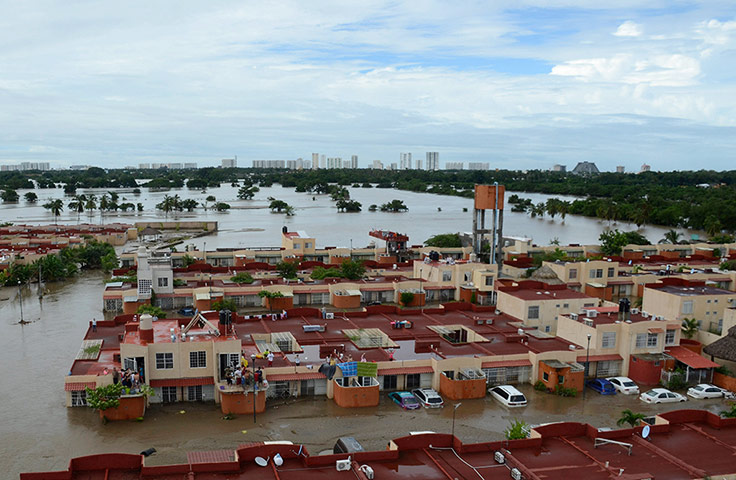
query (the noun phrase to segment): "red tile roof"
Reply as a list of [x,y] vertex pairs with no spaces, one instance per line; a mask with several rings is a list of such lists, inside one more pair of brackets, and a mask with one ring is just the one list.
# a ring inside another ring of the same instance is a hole
[[420,366],[418,367],[409,367],[387,368],[378,370],[378,375],[393,375],[412,374],[431,373],[435,372],[431,366]]
[[65,391],[83,391],[86,387],[93,388],[97,387],[95,382],[74,382],[72,383],[65,383],[64,388]]
[[530,366],[532,365],[530,361],[526,359],[520,359],[518,360],[492,361],[483,362],[481,366],[483,368],[494,368],[509,367]]
[[[611,361],[621,361],[624,359],[620,355],[616,354],[607,354],[605,355],[592,355],[588,358],[590,362]],[[585,362],[587,356],[583,355],[576,358],[577,362]]]
[[210,385],[214,384],[214,379],[211,377],[197,377],[193,378],[167,379],[154,380],[153,378],[150,382],[151,387],[180,387],[189,386]]
[[676,359],[692,368],[698,369],[715,368],[721,366],[692,351],[682,346],[677,346],[666,350],[666,353],[672,356]]

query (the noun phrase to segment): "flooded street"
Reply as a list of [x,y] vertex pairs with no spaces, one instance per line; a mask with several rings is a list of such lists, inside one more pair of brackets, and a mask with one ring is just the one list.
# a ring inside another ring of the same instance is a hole
[[[17,289],[5,288],[0,290],[2,376],[2,409],[0,413],[0,448],[4,454],[0,462],[6,478],[15,478],[23,471],[67,468],[69,458],[92,453],[115,452],[136,453],[153,446],[159,451],[146,461],[151,465],[186,461],[186,451],[234,448],[245,442],[268,440],[287,440],[304,444],[313,455],[330,448],[339,436],[354,436],[367,449],[383,449],[389,439],[417,430],[448,432],[452,429],[452,408],[405,412],[382,395],[381,404],[376,408],[344,409],[323,397],[270,402],[265,413],[259,414],[255,428],[251,415],[241,416],[233,420],[223,420],[217,405],[185,403],[150,407],[143,422],[101,423],[97,413],[85,408],[66,408],[64,404],[63,379],[78,349],[90,318],[102,316],[100,298],[104,276],[100,273],[88,273],[65,284],[49,285],[41,304],[36,294],[36,286],[24,288],[23,317],[33,323],[21,326],[17,322],[20,317]],[[567,420],[586,421],[601,427],[614,427],[620,411],[626,408],[647,414],[682,408],[706,408],[716,413],[724,409],[722,400],[690,401],[684,404],[646,406],[635,397],[598,395],[589,390],[586,398],[563,398],[534,391],[529,384],[521,388],[529,399],[530,407],[509,411],[490,399],[464,400],[457,411],[455,429],[457,437],[469,442],[500,439],[510,419],[520,418],[530,424]]]

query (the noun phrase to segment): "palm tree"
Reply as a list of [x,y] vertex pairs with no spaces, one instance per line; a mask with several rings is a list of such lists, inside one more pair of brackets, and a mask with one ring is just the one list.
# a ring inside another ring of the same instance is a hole
[[623,426],[624,424],[628,424],[632,427],[636,427],[645,417],[645,415],[641,413],[635,413],[629,409],[621,411],[621,417],[617,421],[617,426]]
[[694,318],[684,318],[681,325],[682,334],[686,336],[689,339],[696,335],[699,329],[698,321]]
[[51,212],[54,215],[55,223],[57,225],[58,217],[62,213],[64,207],[62,199],[54,199],[56,200],[51,200],[43,205],[44,208],[51,211]]
[[95,196],[96,195],[90,194],[87,198],[87,200],[84,206],[87,211],[91,222],[92,213],[97,207],[97,200]]
[[658,242],[661,243],[678,244],[680,240],[681,234],[675,230],[674,229],[671,229],[663,235],[665,236]]
[[76,211],[78,216],[78,222],[79,224],[81,214],[84,211],[86,203],[86,198],[83,194],[81,195],[74,195],[73,199],[68,205],[71,211]]

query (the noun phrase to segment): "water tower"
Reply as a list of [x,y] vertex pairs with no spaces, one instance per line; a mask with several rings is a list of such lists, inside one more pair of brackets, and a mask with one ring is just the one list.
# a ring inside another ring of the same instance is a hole
[[[481,254],[481,247],[484,236],[490,234],[490,254],[489,263],[501,265],[503,259],[502,248],[503,211],[504,203],[505,187],[496,182],[492,185],[475,185],[473,221],[473,250],[477,259]],[[485,219],[487,210],[492,210],[492,223],[490,228],[486,228]]]

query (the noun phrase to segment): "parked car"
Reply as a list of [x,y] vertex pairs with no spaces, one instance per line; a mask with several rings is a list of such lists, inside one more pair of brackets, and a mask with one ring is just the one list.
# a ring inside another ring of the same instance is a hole
[[392,392],[388,394],[388,397],[403,408],[409,410],[416,409],[420,408],[421,405],[414,395],[409,392],[403,391],[397,392]]
[[652,404],[665,403],[684,402],[688,399],[679,393],[675,393],[663,388],[656,388],[640,394],[640,400]]
[[443,398],[433,389],[418,389],[412,390],[412,393],[421,404],[426,408],[440,408],[444,406]]
[[606,379],[600,378],[595,379],[591,379],[586,382],[586,386],[594,390],[603,395],[616,395],[616,390],[614,386],[611,382]]
[[716,386],[709,384],[699,384],[695,386],[688,389],[687,395],[693,398],[699,399],[714,398],[719,398],[724,396],[726,392],[722,389]]
[[623,394],[629,395],[630,394],[640,394],[639,387],[630,378],[626,377],[611,377],[607,379],[614,387],[617,391]]
[[502,404],[508,407],[523,407],[527,405],[527,400],[523,393],[515,387],[511,385],[501,385],[490,388],[489,392],[493,398]]
[[184,307],[179,310],[178,311],[179,314],[185,316],[193,316],[195,311],[196,310],[192,307]]

